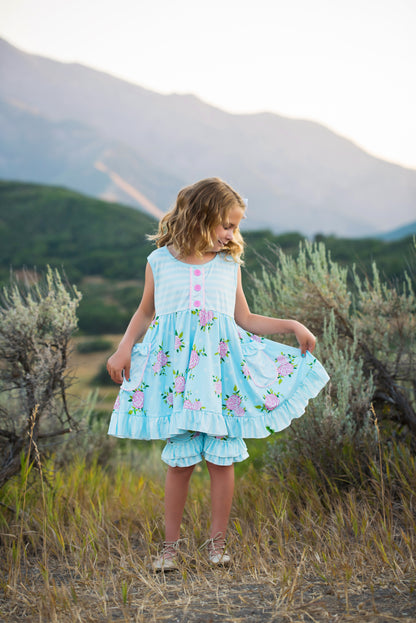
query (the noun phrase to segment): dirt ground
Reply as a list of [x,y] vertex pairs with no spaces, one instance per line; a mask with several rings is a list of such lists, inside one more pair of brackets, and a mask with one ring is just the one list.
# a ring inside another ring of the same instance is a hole
[[[233,584],[229,575],[215,592],[206,591],[185,596],[187,592],[181,581],[171,575],[160,580],[167,603],[157,605],[157,615],[154,609],[149,609],[146,613],[150,620],[178,623],[251,622],[256,623],[273,622],[277,623],[314,622],[335,622],[390,623],[394,622],[409,623],[416,621],[416,591],[408,591],[407,594],[399,593],[393,585],[363,586],[352,591],[334,590],[318,579],[304,580],[301,588],[295,590],[292,595],[277,586],[272,586],[269,582],[263,583],[260,577],[256,583],[250,577],[245,584],[240,578],[238,584]],[[107,620],[124,620],[125,613],[120,612],[112,612],[112,618]],[[134,588],[131,594],[132,603],[135,599]],[[140,600],[140,587],[135,594]],[[133,617],[134,607],[131,612]]]
[[[104,569],[100,590],[96,591],[97,578],[91,578],[90,583],[58,568],[50,576],[51,590],[46,594],[41,574],[33,569],[30,580],[9,593],[9,599],[0,598],[0,621],[15,622],[35,621],[65,623],[71,621],[86,623],[108,623],[116,621],[186,623],[267,623],[329,622],[386,623],[414,623],[416,619],[416,601],[415,578],[401,579],[399,583],[388,577],[380,578],[378,582],[366,584],[364,580],[357,586],[330,586],[320,578],[303,576],[283,587],[268,574],[263,577],[259,572],[253,580],[253,571],[243,574],[232,569],[208,569],[201,575],[201,569],[194,573],[189,569],[162,574],[128,574],[125,593],[122,598],[119,577],[112,582]],[[53,608],[50,600],[53,592]]]

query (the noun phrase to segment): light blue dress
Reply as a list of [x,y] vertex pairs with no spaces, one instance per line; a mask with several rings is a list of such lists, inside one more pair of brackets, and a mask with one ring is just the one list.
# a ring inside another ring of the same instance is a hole
[[329,378],[321,363],[309,353],[302,357],[299,349],[256,336],[238,327],[234,319],[238,264],[219,252],[212,261],[202,265],[187,264],[174,258],[166,247],[160,247],[147,257],[153,273],[155,288],[155,317],[141,342],[133,347],[130,380],[124,379],[114,407],[108,433],[118,437],[141,439],[166,439],[192,431],[206,434],[218,439],[237,438],[262,438],[288,427],[292,419],[302,416],[309,399],[318,394]]

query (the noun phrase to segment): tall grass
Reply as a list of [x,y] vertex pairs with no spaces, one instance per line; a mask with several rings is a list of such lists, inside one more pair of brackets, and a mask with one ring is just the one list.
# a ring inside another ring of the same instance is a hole
[[389,600],[398,595],[404,611],[399,621],[411,620],[415,594],[416,515],[415,510],[416,472],[415,458],[405,446],[397,445],[388,449],[382,447],[379,460],[370,462],[370,476],[350,490],[322,487],[313,471],[289,476],[277,470],[272,474],[251,467],[237,479],[228,545],[234,561],[229,569],[210,569],[200,548],[209,528],[209,487],[205,468],[193,474],[181,535],[187,538],[179,571],[169,575],[154,575],[148,564],[163,536],[163,470],[148,477],[146,471],[123,464],[110,472],[94,461],[87,465],[80,457],[58,469],[52,460],[44,464],[40,476],[34,478],[32,464],[23,461],[20,477],[3,488],[0,511],[2,586],[0,617],[8,621],[152,621],[327,620],[329,616],[352,616],[358,612],[362,618],[338,620],[376,620],[383,607],[384,591],[389,587]]

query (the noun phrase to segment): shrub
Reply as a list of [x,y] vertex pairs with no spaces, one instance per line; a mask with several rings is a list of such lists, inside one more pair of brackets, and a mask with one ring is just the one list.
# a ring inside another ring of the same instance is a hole
[[76,289],[65,286],[57,270],[48,269],[45,278],[34,284],[13,282],[3,292],[3,299],[0,311],[0,355],[3,363],[0,367],[0,390],[1,394],[0,419],[0,486],[20,470],[22,453],[39,464],[39,453],[58,437],[72,430],[77,424],[68,408],[66,392],[71,380],[67,368],[69,341],[77,326],[76,310],[81,297]]
[[[269,446],[269,460],[270,466],[284,457],[294,463],[308,465],[330,476],[339,471],[340,478],[344,478],[354,462],[357,473],[364,469],[370,455],[376,451],[375,432],[370,410],[373,403],[379,420],[387,424],[384,428],[394,434],[409,437],[416,443],[415,388],[413,381],[415,377],[416,333],[415,298],[410,280],[405,274],[401,285],[394,287],[381,281],[377,266],[373,265],[373,278],[361,277],[352,269],[352,280],[348,281],[348,270],[333,262],[322,243],[314,244],[306,242],[300,244],[298,257],[288,256],[276,248],[277,267],[269,262],[263,268],[261,277],[253,277],[253,298],[256,312],[277,317],[293,317],[307,325],[318,337],[317,356],[324,364],[332,381],[308,407],[307,414],[293,424],[289,431],[277,437]],[[345,462],[348,456],[354,457],[347,468]]]

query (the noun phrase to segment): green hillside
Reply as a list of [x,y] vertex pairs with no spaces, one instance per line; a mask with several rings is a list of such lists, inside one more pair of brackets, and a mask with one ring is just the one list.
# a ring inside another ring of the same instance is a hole
[[156,222],[153,218],[131,208],[116,204],[110,204],[61,188],[13,182],[0,182],[0,279],[3,284],[8,280],[11,266],[15,271],[23,267],[42,269],[48,264],[64,270],[70,282],[79,285],[84,296],[79,309],[80,328],[87,333],[122,332],[140,298],[146,258],[153,248],[144,235],[155,230]]
[[10,267],[35,266],[41,267],[48,263],[64,267],[69,278],[76,281],[87,275],[101,275],[108,278],[133,278],[141,274],[143,264],[151,248],[144,234],[154,230],[155,220],[141,212],[121,205],[111,204],[64,189],[40,185],[9,182],[0,182],[0,279],[6,279]]
[[[153,247],[144,236],[156,230],[156,221],[143,213],[125,206],[101,201],[61,188],[15,182],[0,182],[0,280],[3,284],[8,281],[11,266],[15,271],[24,267],[42,269],[48,264],[64,269],[69,280],[80,287],[84,295],[79,312],[81,329],[89,333],[122,332],[141,296],[146,257]],[[343,264],[356,263],[361,270],[370,273],[372,260],[376,261],[384,276],[390,279],[400,277],[412,257],[412,237],[392,242],[375,239],[342,239],[334,237],[316,236],[331,250],[332,258]],[[277,236],[267,231],[244,232],[247,245],[245,278],[247,283],[247,274],[260,269],[260,256],[272,259],[274,254],[269,245],[281,246],[287,252],[295,252],[302,238],[298,233],[290,233]]]

